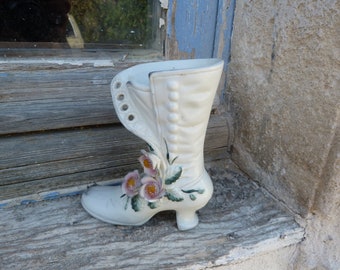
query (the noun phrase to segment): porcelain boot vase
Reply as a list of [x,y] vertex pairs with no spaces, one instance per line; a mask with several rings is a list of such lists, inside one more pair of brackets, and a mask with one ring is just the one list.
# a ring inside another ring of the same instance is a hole
[[177,226],[181,230],[189,230],[198,224],[197,210],[205,206],[212,196],[213,188],[211,180],[204,167],[204,161],[203,152],[205,135],[213,101],[219,82],[223,66],[223,61],[216,59],[198,59],[158,62],[138,65],[123,71],[114,77],[111,84],[111,92],[116,113],[124,126],[147,143],[147,150],[143,150],[139,158],[141,168],[127,174],[120,186],[92,186],[82,195],[82,205],[91,215],[105,222],[121,225],[142,225],[158,212],[168,210],[176,211]]

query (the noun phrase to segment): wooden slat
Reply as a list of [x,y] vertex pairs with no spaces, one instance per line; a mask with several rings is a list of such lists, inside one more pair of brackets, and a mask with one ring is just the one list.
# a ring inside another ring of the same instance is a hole
[[215,186],[214,196],[205,208],[199,211],[200,222],[198,227],[184,233],[177,230],[175,223],[175,215],[169,211],[157,215],[144,225],[139,227],[117,226],[101,222],[91,217],[81,208],[79,196],[47,201],[0,210],[0,266],[1,270],[32,269],[132,269],[203,269],[232,264],[257,256],[275,251],[288,246],[298,244],[304,236],[304,230],[295,223],[293,216],[286,212],[272,200],[267,197],[245,177],[237,173],[219,167],[209,169]]
[[[163,56],[161,51],[156,49],[149,49],[145,50],[140,48],[135,50],[131,49],[80,49],[82,50],[74,49],[54,49],[50,48],[46,49],[16,49],[0,48],[0,53],[3,57],[0,61],[0,70],[9,70],[16,69],[19,67],[27,68],[27,62],[32,59],[44,60],[46,61],[45,65],[59,59],[72,61],[82,59],[90,60],[105,59],[111,59],[115,62],[121,62],[121,64],[128,63],[132,61],[136,62],[158,60],[162,60]],[[124,58],[124,62],[120,60]]]
[[25,134],[17,136],[8,136],[0,140],[0,169],[25,166],[33,164],[37,164],[48,163],[53,161],[70,160],[81,157],[85,157],[108,154],[114,157],[127,152],[136,147],[135,136],[130,133],[123,128],[105,127],[103,128],[75,129],[75,130],[45,132],[36,134]]
[[81,99],[77,99],[75,94],[74,98],[69,100],[58,97],[58,99],[48,99],[0,104],[0,134],[22,133],[35,131],[60,129],[76,127],[96,125],[118,123],[119,121],[114,111],[111,99],[99,99],[96,97],[86,99],[83,95]]
[[[14,167],[26,166],[32,164],[47,163],[56,160],[73,159],[81,156],[104,155],[102,154],[117,155],[121,155],[140,145],[141,140],[121,126],[111,126],[107,127],[79,128],[71,130],[49,131],[38,133],[3,136],[0,141],[0,169],[6,169]],[[207,130],[205,145],[206,149],[213,149],[227,146],[228,130],[223,126],[219,126],[217,121],[214,119],[209,126]],[[220,122],[225,122],[222,117]]]
[[112,68],[100,71],[101,69],[95,71],[78,69],[76,70],[64,71],[12,72],[8,79],[0,78],[0,134],[5,134],[74,127],[115,123],[119,122],[113,107],[110,92],[110,83],[115,73]]
[[[121,64],[114,67],[106,67],[102,68],[94,67],[63,68],[57,69],[42,69],[25,71],[19,70],[0,72],[0,134],[22,133],[27,132],[75,127],[118,123],[119,121],[113,107],[110,91],[110,83],[112,79],[126,64]],[[129,66],[134,65],[131,62]]]
[[[136,148],[137,154],[129,157],[121,156],[121,159],[117,161],[111,161],[112,157],[108,156],[93,158],[93,163],[88,164],[85,158],[78,160],[79,165],[73,161],[66,161],[67,165],[64,170],[65,174],[46,178],[46,170],[49,168],[44,164],[36,167],[24,168],[21,172],[19,168],[13,169],[19,171],[14,177],[19,177],[19,182],[12,184],[0,186],[0,200],[4,200],[14,198],[28,196],[54,190],[87,184],[91,184],[103,181],[114,180],[120,181],[126,173],[141,167],[140,166],[136,158],[140,154]],[[220,148],[209,152],[209,155],[206,155],[205,162],[208,163],[224,159],[226,158],[227,148]],[[25,182],[22,182],[23,179],[31,178],[35,175],[39,177],[36,179]],[[55,171],[56,166],[58,166],[58,162],[51,163],[52,171]],[[75,168],[74,172],[69,172],[70,166]],[[118,164],[120,160],[124,164]],[[2,177],[2,172],[0,171],[1,178]],[[20,171],[21,175],[18,175]]]
[[87,171],[79,171],[75,173],[70,174],[70,173],[63,175],[26,182],[22,182],[4,186],[0,186],[0,200],[6,200],[16,198],[23,198],[21,197],[30,198],[34,198],[36,194],[39,194],[53,190],[57,190],[65,188],[69,188],[84,185],[91,185],[98,182],[111,180],[110,182],[120,181],[120,180],[126,173],[135,169],[139,167],[134,159],[134,163],[129,164],[125,164],[122,166],[118,166],[104,167],[108,164],[98,164],[98,168]]
[[48,63],[39,65],[35,64],[22,64],[13,69],[14,63],[8,67],[12,69],[0,68],[0,134],[20,133],[44,130],[117,123],[119,122],[113,107],[110,91],[110,84],[113,77],[119,72],[138,63],[133,61],[123,62],[118,61],[110,67],[106,66],[102,67],[87,65],[73,66],[75,65],[64,65]]
[[108,84],[116,73],[122,70],[118,67],[73,67],[57,66],[53,69],[39,69],[0,71],[0,82],[2,92],[9,89],[14,96],[23,92],[27,92],[26,90],[31,84],[33,89],[43,89],[41,88],[51,89],[66,86],[66,87],[73,86],[89,86],[97,84]]
[[[24,168],[21,172],[19,168],[13,169],[18,171],[14,177],[19,177],[19,182],[12,184],[0,186],[0,200],[4,200],[19,197],[28,196],[62,188],[72,187],[87,184],[91,184],[115,179],[119,181],[126,173],[141,167],[135,158],[139,156],[139,150],[136,155],[127,157],[122,155],[120,160],[125,164],[117,164],[120,162],[114,161],[110,161],[112,157],[108,156],[99,157],[98,159],[93,158],[93,163],[88,164],[85,158],[78,161],[79,165],[73,161],[66,161],[67,165],[64,170],[66,174],[41,179],[42,176],[46,177],[47,166],[44,163],[41,173],[41,164],[36,167]],[[220,148],[209,152],[209,155],[206,155],[205,162],[208,163],[224,159],[226,158],[227,148]],[[35,174],[38,178],[26,182],[22,182],[23,179],[32,178]],[[55,171],[58,162],[51,163],[52,171]],[[69,173],[70,165],[74,166],[75,171]],[[103,159],[101,163],[99,159]],[[2,173],[0,170],[0,176]]]
[[[137,160],[140,154],[140,149],[146,148],[146,143],[128,131],[122,126],[103,126],[88,128],[80,128],[69,130],[50,131],[38,133],[3,136],[0,140],[0,199],[3,199],[37,193],[48,190],[123,177],[127,172],[139,167]],[[222,159],[227,157],[227,147],[228,131],[223,124],[225,120],[218,116],[212,116],[206,136],[205,151],[205,161],[208,162]]]

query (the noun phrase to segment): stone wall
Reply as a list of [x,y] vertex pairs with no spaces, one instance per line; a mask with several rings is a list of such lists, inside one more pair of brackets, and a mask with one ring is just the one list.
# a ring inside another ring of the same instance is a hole
[[233,147],[232,158],[241,168],[293,211],[305,219],[307,226],[307,243],[302,250],[300,263],[323,267],[330,269],[340,262],[339,257],[340,251],[333,248],[335,243],[340,243],[339,230],[340,224],[339,217],[340,197],[339,156],[340,90],[339,86],[340,70],[340,58],[339,49],[340,39],[339,2],[332,0],[263,1],[237,0],[236,5],[231,53],[231,60],[229,64],[227,96],[231,97],[229,102],[234,119],[235,137]]

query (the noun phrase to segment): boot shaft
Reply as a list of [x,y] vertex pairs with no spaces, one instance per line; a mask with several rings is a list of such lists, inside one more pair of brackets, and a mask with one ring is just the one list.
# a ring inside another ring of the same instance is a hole
[[204,159],[203,155],[205,135],[212,105],[221,75],[222,67],[222,60],[219,65],[215,65],[190,69],[182,69],[170,71],[163,71],[155,72],[150,75],[150,82],[151,90],[153,94],[154,108],[156,115],[158,130],[158,140],[161,142],[165,140],[167,145],[161,144],[163,154],[168,149],[170,156],[170,160],[176,158],[175,163],[183,167],[182,184],[187,177],[195,179],[202,175],[204,168]]
[[223,61],[216,59],[168,61],[137,65],[120,73],[113,79],[111,88],[114,105],[118,116],[125,127],[148,143],[160,158],[165,168],[167,163],[166,156],[167,152],[171,160],[175,160],[174,165],[182,166],[183,170],[180,182],[184,185],[203,174],[204,168],[204,159],[203,154],[205,134],[213,101],[220,79],[223,66]]

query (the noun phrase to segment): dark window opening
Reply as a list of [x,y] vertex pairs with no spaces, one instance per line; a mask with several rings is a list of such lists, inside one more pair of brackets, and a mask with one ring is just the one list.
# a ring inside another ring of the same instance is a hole
[[141,48],[146,49],[153,48],[160,49],[160,42],[154,42],[160,35],[156,33],[159,29],[157,24],[160,14],[159,2],[155,0],[0,0],[0,48],[55,48],[90,49]]

